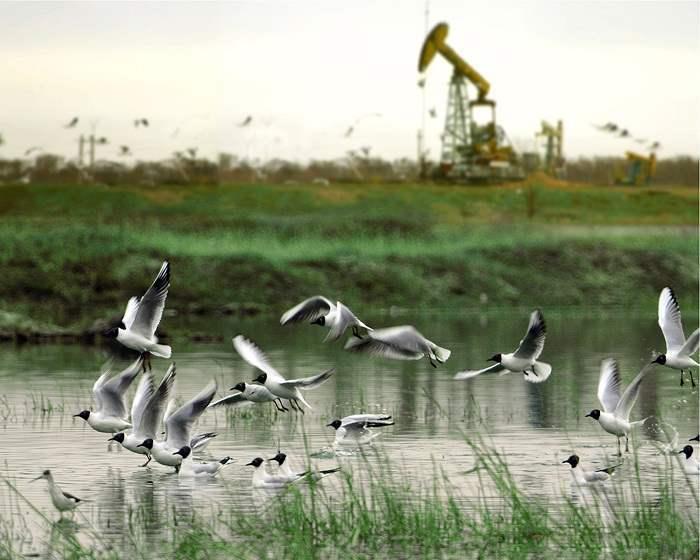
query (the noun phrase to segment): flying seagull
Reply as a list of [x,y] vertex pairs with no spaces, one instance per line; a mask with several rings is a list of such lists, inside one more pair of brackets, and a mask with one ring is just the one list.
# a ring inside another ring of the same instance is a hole
[[341,419],[335,419],[326,426],[335,428],[335,445],[363,445],[369,443],[380,434],[372,431],[370,428],[379,428],[394,425],[391,415],[375,414],[359,414],[347,416]]
[[149,125],[149,120],[146,118],[138,118],[133,121],[135,127],[143,126],[144,127],[148,127]]
[[131,152],[129,146],[125,145],[121,145],[120,147],[119,156],[130,156]]
[[37,151],[43,151],[43,148],[39,146],[33,146],[24,151],[24,156],[28,156],[34,152]]
[[360,333],[373,330],[365,324],[347,307],[339,301],[334,303],[325,297],[319,295],[307,299],[285,312],[280,319],[280,324],[284,325],[308,321],[311,324],[329,328],[325,341],[338,339],[343,335],[347,328],[351,327],[354,336],[360,337]]
[[79,117],[76,116],[69,122],[65,125],[64,124],[64,128],[73,128],[77,125],[79,121]]
[[247,115],[244,120],[237,125],[240,127],[246,127],[251,124],[251,123],[253,119],[252,115]]
[[519,346],[512,354],[495,354],[488,360],[496,362],[493,366],[474,371],[469,370],[460,372],[455,375],[455,379],[468,379],[483,374],[490,374],[495,373],[501,375],[508,373],[523,372],[525,380],[534,383],[540,383],[544,381],[550,376],[552,369],[551,365],[537,360],[543,351],[546,335],[546,326],[541,310],[536,310],[531,313],[527,331]]
[[140,352],[144,359],[143,366],[145,372],[147,365],[150,370],[150,354],[167,359],[171,357],[171,346],[159,344],[155,332],[161,320],[170,284],[170,267],[168,262],[164,261],[159,272],[154,281],[142,297],[133,296],[129,301],[123,317],[118,326],[105,332],[105,336],[114,338],[126,347]]
[[238,392],[217,400],[209,405],[210,408],[216,408],[224,406],[234,408],[238,408],[258,403],[273,402],[276,408],[281,412],[285,412],[289,410],[283,404],[280,398],[271,393],[263,384],[241,382],[230,389]]
[[426,338],[412,326],[405,325],[369,331],[364,338],[352,338],[347,341],[344,349],[355,352],[362,352],[387,358],[399,360],[418,360],[426,356],[433,367],[437,367],[436,363],[445,363],[452,352],[447,349],[440,347]]
[[686,340],[681,320],[681,314],[679,305],[673,290],[669,287],[665,287],[661,292],[658,307],[658,322],[665,340],[667,349],[666,353],[658,355],[653,362],[674,369],[680,370],[680,385],[684,385],[683,374],[684,370],[688,371],[690,375],[692,386],[696,387],[691,368],[700,366],[692,357],[698,350],[700,339],[700,328],[695,330]]
[[598,421],[601,427],[607,432],[617,437],[618,455],[621,456],[620,445],[620,438],[624,436],[626,444],[625,451],[629,453],[629,434],[633,428],[644,424],[647,418],[634,422],[629,421],[630,413],[637,399],[642,381],[652,367],[648,365],[636,376],[622,394],[621,389],[621,379],[617,362],[613,359],[604,359],[601,365],[597,396],[604,410],[595,409],[585,415]]

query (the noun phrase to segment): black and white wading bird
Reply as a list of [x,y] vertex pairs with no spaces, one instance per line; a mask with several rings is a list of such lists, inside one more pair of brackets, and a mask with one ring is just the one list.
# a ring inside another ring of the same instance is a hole
[[346,445],[355,446],[369,444],[372,440],[380,435],[380,433],[371,431],[371,428],[379,428],[394,425],[391,415],[373,414],[358,414],[347,416],[341,419],[336,419],[325,426],[335,428],[335,438],[334,445]]
[[604,482],[610,479],[615,469],[620,466],[620,464],[593,471],[585,471],[581,468],[578,467],[580,461],[578,456],[574,454],[561,463],[567,463],[571,465],[571,472],[574,479],[575,483],[581,486],[589,485]]
[[61,514],[66,511],[71,511],[75,509],[82,500],[79,498],[67,492],[62,491],[57,483],[56,483],[50,470],[45,470],[40,476],[32,480],[32,482],[37,480],[44,479],[48,482],[49,491],[52,502],[54,506]]
[[93,386],[93,397],[96,407],[95,411],[84,410],[77,414],[72,417],[79,417],[86,421],[91,428],[98,432],[113,434],[133,427],[127,418],[127,411],[124,400],[125,393],[140,371],[142,366],[142,361],[140,357],[129,366],[117,375],[112,376],[111,370],[107,369],[96,381]]
[[657,363],[673,369],[680,370],[680,386],[684,385],[683,373],[686,369],[690,375],[692,386],[696,387],[691,368],[700,367],[700,364],[691,357],[698,351],[700,340],[700,328],[695,330],[686,340],[682,324],[680,308],[676,297],[671,288],[665,287],[660,294],[658,310],[658,323],[662,331],[667,347],[666,353],[658,355],[652,363]]
[[169,263],[165,261],[154,281],[142,297],[133,296],[129,301],[122,320],[117,327],[106,331],[105,336],[114,338],[126,347],[139,352],[144,357],[143,367],[145,371],[150,368],[150,354],[167,359],[171,357],[171,346],[159,344],[155,332],[162,317],[170,283],[170,268]]
[[646,418],[639,421],[630,422],[629,415],[637,399],[642,381],[648,372],[652,369],[651,365],[645,366],[621,394],[621,380],[617,362],[613,359],[604,359],[601,366],[597,395],[604,410],[595,409],[585,415],[598,421],[601,427],[607,432],[617,437],[618,456],[622,455],[620,448],[620,438],[625,436],[625,451],[629,453],[629,434],[633,428],[644,424]]
[[490,374],[523,373],[525,380],[534,383],[541,383],[549,377],[552,371],[551,365],[537,360],[543,351],[546,335],[546,326],[541,310],[535,310],[531,314],[527,331],[519,346],[514,352],[507,354],[496,354],[487,360],[496,362],[495,364],[486,368],[474,371],[470,370],[460,372],[455,375],[455,379],[469,379],[482,374]]
[[373,330],[361,321],[350,309],[338,300],[335,304],[323,296],[314,296],[307,299],[285,312],[280,319],[281,326],[291,323],[308,322],[312,324],[321,326],[330,329],[324,341],[339,339],[349,327],[354,335],[359,338],[362,333]]
[[262,372],[253,382],[264,385],[270,392],[278,398],[289,401],[291,407],[303,413],[300,402],[310,409],[312,408],[304,398],[300,390],[311,390],[317,388],[333,374],[334,369],[330,369],[322,373],[310,377],[286,380],[278,371],[272,367],[264,353],[251,341],[238,334],[233,340],[234,347],[241,357],[250,365]]
[[364,338],[350,338],[345,345],[346,350],[374,355],[397,360],[418,360],[426,356],[430,363],[434,367],[447,361],[451,353],[448,349],[440,347],[423,336],[414,326],[405,325],[369,331]]
[[120,432],[111,437],[108,441],[116,441],[126,449],[135,453],[147,456],[147,460],[142,466],[146,466],[151,460],[150,450],[140,444],[148,438],[155,440],[159,425],[164,414],[164,410],[175,381],[176,371],[175,364],[171,364],[164,377],[156,389],[152,374],[148,372],[143,374],[132,403],[131,418],[133,429],[128,433]]

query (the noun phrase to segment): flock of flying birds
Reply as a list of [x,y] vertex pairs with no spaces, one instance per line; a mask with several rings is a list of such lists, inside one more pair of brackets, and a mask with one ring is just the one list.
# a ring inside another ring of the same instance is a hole
[[[146,458],[144,467],[152,461],[174,469],[180,477],[213,477],[234,460],[228,456],[214,462],[194,461],[194,455],[200,453],[217,434],[210,432],[192,434],[193,425],[209,408],[250,406],[271,403],[281,412],[294,411],[304,414],[304,408],[311,408],[303,393],[315,389],[333,376],[333,369],[304,378],[287,379],[275,368],[257,345],[242,335],[233,337],[233,346],[242,359],[260,373],[252,382],[240,382],[230,389],[235,392],[215,401],[217,384],[212,380],[197,394],[179,407],[171,397],[176,377],[175,363],[171,364],[157,385],[152,373],[151,356],[170,359],[171,346],[159,343],[155,333],[163,314],[170,284],[170,265],[166,260],[144,296],[130,298],[120,323],[103,334],[139,354],[139,358],[115,376],[108,370],[101,374],[93,386],[94,410],[84,410],[73,416],[81,418],[95,431],[110,434],[110,441]],[[644,367],[623,392],[619,368],[614,358],[602,361],[597,395],[603,410],[595,409],[585,415],[598,421],[602,429],[617,438],[618,455],[622,456],[619,440],[625,437],[625,450],[629,452],[629,434],[648,419],[630,422],[630,414],[644,379],[657,364],[680,371],[680,385],[684,384],[683,372],[689,372],[691,383],[695,386],[691,368],[700,366],[692,357],[698,351],[700,328],[685,338],[678,302],[672,290],[667,287],[660,292],[658,319],[668,349]],[[305,322],[328,329],[325,341],[337,341],[348,331],[345,350],[399,360],[427,359],[434,368],[446,362],[452,353],[423,336],[415,327],[408,325],[374,329],[362,322],[346,305],[315,295],[286,311],[279,320],[282,325]],[[454,379],[462,380],[488,374],[522,374],[525,381],[535,383],[545,382],[552,373],[552,365],[539,360],[545,345],[546,326],[542,311],[531,312],[526,334],[512,353],[496,353],[489,360],[495,363],[484,369],[463,371],[456,374]],[[245,465],[254,468],[252,484],[255,488],[277,489],[309,479],[318,479],[338,471],[339,467],[326,470],[311,469],[301,472],[290,467],[286,454],[279,452],[267,461],[258,456]],[[331,421],[327,426],[335,430],[334,447],[347,446],[354,448],[371,443],[378,434],[371,429],[394,425],[392,416],[380,414],[356,414]],[[60,490],[50,471],[46,470],[39,478],[47,479],[53,504],[61,512],[73,510],[81,499]],[[563,462],[570,464],[575,481],[582,485],[608,480],[614,467],[586,473],[579,466],[579,456],[573,455]],[[700,467],[690,445],[677,452],[685,455],[685,471],[697,475]],[[141,377],[128,415],[125,400],[126,391],[142,371]]]
[[619,138],[625,138],[632,139],[637,143],[646,146],[649,150],[654,151],[661,149],[661,143],[657,141],[651,141],[645,138],[639,138],[633,137],[630,131],[626,128],[620,126],[613,122],[608,122],[602,125],[594,125],[598,130],[612,134]]

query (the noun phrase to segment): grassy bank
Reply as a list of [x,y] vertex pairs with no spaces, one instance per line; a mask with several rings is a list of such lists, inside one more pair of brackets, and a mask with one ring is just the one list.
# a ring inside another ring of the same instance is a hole
[[77,330],[89,327],[96,318],[119,314],[128,295],[139,293],[150,280],[165,257],[173,264],[173,287],[168,306],[183,313],[275,312],[312,293],[327,293],[359,306],[457,309],[477,306],[487,298],[489,305],[542,305],[545,293],[548,306],[591,305],[647,306],[665,284],[672,284],[685,302],[694,304],[697,282],[697,189],[667,188],[580,187],[536,183],[499,187],[471,187],[396,185],[240,185],[207,187],[0,186],[0,268],[0,332]]

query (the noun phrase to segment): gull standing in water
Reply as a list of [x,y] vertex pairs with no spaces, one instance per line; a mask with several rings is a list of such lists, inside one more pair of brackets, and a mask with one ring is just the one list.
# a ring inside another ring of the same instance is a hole
[[274,461],[278,463],[278,471],[272,476],[287,477],[289,483],[293,483],[304,478],[309,478],[317,481],[328,475],[339,471],[340,467],[322,470],[311,469],[300,473],[293,471],[288,462],[286,462],[287,457],[286,453],[279,452],[272,458],[268,460],[269,462]]
[[552,369],[551,365],[537,360],[543,351],[546,335],[546,326],[541,310],[535,310],[531,314],[527,331],[519,346],[513,353],[505,354],[496,354],[487,360],[496,362],[493,366],[474,371],[469,370],[460,372],[455,375],[455,379],[469,379],[482,374],[489,374],[493,373],[501,375],[508,373],[514,373],[523,372],[525,380],[534,383],[540,383],[544,381],[550,376]]
[[574,454],[561,463],[569,463],[571,466],[571,472],[576,483],[581,486],[589,485],[604,482],[610,479],[615,469],[620,466],[619,464],[609,467],[589,472],[577,467],[579,463],[579,457]]
[[371,414],[360,414],[343,417],[342,419],[335,419],[326,426],[336,429],[334,445],[351,445],[355,446],[367,444],[381,434],[373,431],[369,428],[376,428],[394,425],[391,415]]
[[72,416],[82,418],[96,431],[104,433],[116,433],[128,429],[133,425],[126,419],[127,413],[124,401],[124,395],[135,378],[139,373],[143,362],[140,356],[137,360],[113,378],[109,369],[100,376],[93,386],[93,396],[96,406],[96,411],[84,410]]
[[51,499],[54,506],[61,514],[66,511],[73,511],[82,500],[79,498],[69,493],[62,491],[57,483],[56,483],[50,470],[45,470],[40,476],[32,480],[32,482],[41,479],[47,480]]
[[683,373],[686,369],[690,375],[692,386],[696,387],[691,368],[700,366],[691,356],[697,352],[700,344],[700,328],[695,330],[686,340],[683,329],[680,308],[675,295],[670,287],[665,287],[660,294],[658,310],[658,323],[662,331],[667,347],[666,353],[658,355],[653,362],[673,369],[680,370],[680,385],[684,386]]
[[105,332],[105,337],[114,338],[126,347],[140,352],[144,359],[143,370],[150,369],[150,354],[169,359],[171,355],[171,346],[159,344],[155,333],[162,317],[170,283],[170,267],[168,262],[164,261],[159,272],[154,281],[142,297],[134,296],[129,300],[123,317],[118,326]]
[[280,319],[281,325],[307,321],[311,324],[327,327],[329,331],[324,341],[339,339],[350,326],[354,335],[359,338],[362,332],[366,332],[374,330],[365,324],[347,307],[339,301],[334,304],[328,299],[322,296],[314,296],[307,299],[285,312]]
[[683,453],[685,456],[685,460],[683,464],[685,472],[688,474],[695,475],[700,474],[700,464],[697,460],[693,455],[694,450],[692,446],[687,445],[677,454]]
[[137,389],[132,406],[131,417],[133,428],[130,433],[119,432],[112,437],[108,441],[116,441],[129,451],[147,456],[147,460],[142,466],[146,466],[151,460],[150,450],[140,445],[147,438],[155,439],[159,424],[163,415],[163,409],[174,384],[176,372],[175,364],[171,364],[156,390],[151,372],[144,373]]
[[152,438],[148,438],[139,444],[149,450],[153,458],[162,465],[175,467],[175,472],[179,472],[182,456],[175,452],[189,445],[191,428],[195,421],[206,409],[210,403],[216,391],[216,383],[212,380],[202,391],[175,411],[165,420],[166,430],[166,439],[162,441],[156,441]]
[[178,473],[180,477],[190,478],[193,477],[213,477],[217,474],[226,466],[232,463],[233,459],[229,456],[225,457],[219,461],[195,463],[192,459],[192,449],[188,446],[184,446],[173,454],[181,456],[181,464]]
[[625,451],[629,453],[629,435],[633,427],[643,425],[646,419],[633,422],[629,421],[630,413],[637,399],[641,384],[645,376],[652,368],[649,364],[636,376],[621,395],[621,380],[617,362],[613,359],[606,359],[601,363],[601,367],[597,395],[600,402],[603,407],[603,411],[596,409],[585,415],[599,421],[602,428],[607,432],[617,437],[618,455],[622,455],[620,448],[620,437],[625,437]]
[[312,408],[305,400],[299,389],[310,390],[316,388],[326,381],[333,373],[334,369],[328,370],[320,374],[311,377],[287,380],[270,365],[264,353],[251,341],[238,334],[233,340],[234,347],[242,358],[250,365],[262,372],[254,381],[265,386],[275,396],[282,399],[288,400],[291,406],[303,414],[303,410],[299,404],[300,402],[310,409]]
[[451,351],[441,347],[426,338],[412,326],[405,325],[369,331],[365,338],[353,338],[347,341],[344,349],[355,352],[361,352],[397,360],[418,360],[426,356],[433,367],[437,367],[436,363],[442,364],[448,360]]

